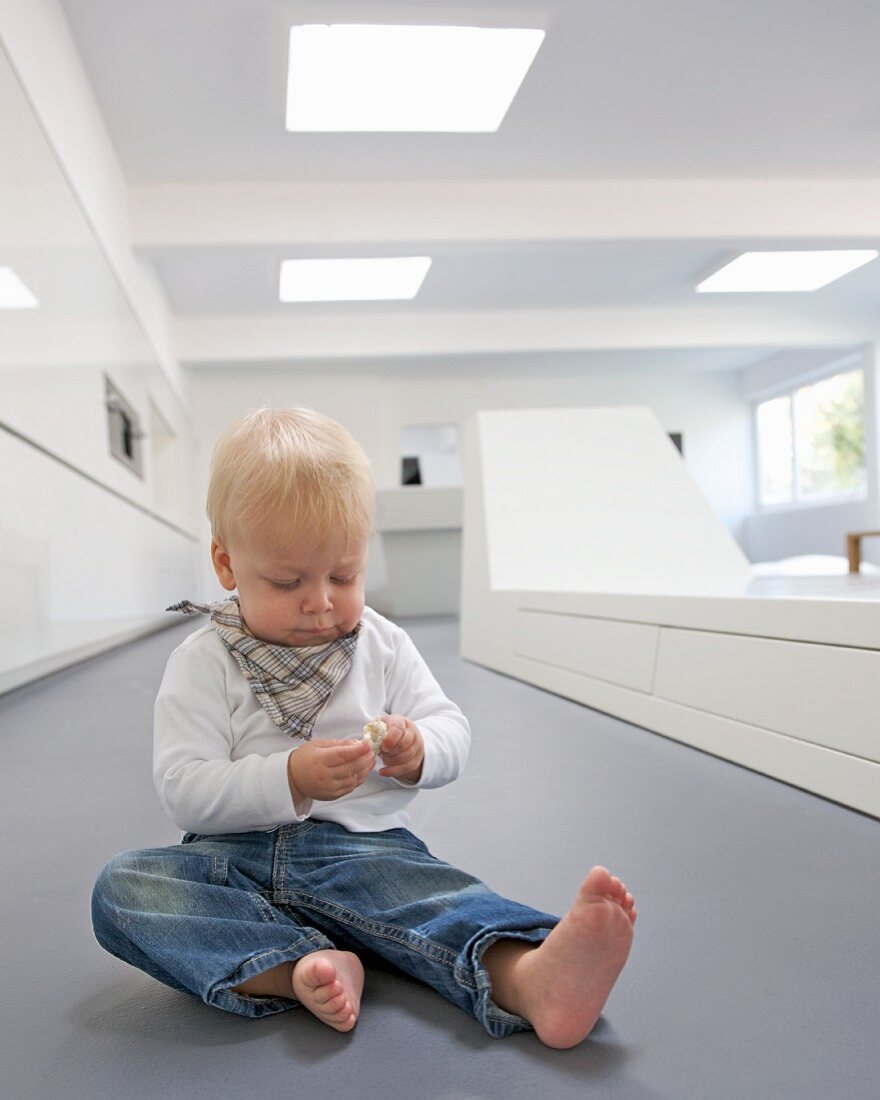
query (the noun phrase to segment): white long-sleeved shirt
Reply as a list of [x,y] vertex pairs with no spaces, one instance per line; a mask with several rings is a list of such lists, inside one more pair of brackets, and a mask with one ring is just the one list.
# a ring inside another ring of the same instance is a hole
[[282,733],[257,700],[241,670],[210,623],[188,636],[170,655],[154,708],[153,778],[162,805],[180,830],[201,834],[273,830],[279,826],[312,818],[334,821],[355,832],[386,830],[409,825],[408,806],[420,788],[435,788],[455,780],[466,762],[470,744],[470,726],[459,708],[447,698],[406,632],[367,606],[350,670],[335,687],[313,726],[312,739],[360,737],[364,723],[393,712],[415,721],[424,740],[424,762],[420,780],[412,785],[379,775],[376,766],[362,785],[344,797],[328,802],[310,801],[298,813],[292,802],[287,769],[288,756],[305,742]]

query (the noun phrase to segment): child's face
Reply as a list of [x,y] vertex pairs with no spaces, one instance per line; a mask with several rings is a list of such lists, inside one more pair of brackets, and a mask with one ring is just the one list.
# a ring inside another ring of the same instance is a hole
[[260,532],[245,545],[224,546],[214,540],[211,547],[212,561],[221,584],[228,590],[237,589],[243,618],[252,634],[266,642],[287,646],[311,646],[325,644],[350,632],[360,620],[364,607],[364,579],[367,556],[367,539],[354,545],[333,537],[317,549],[303,538],[281,540]]

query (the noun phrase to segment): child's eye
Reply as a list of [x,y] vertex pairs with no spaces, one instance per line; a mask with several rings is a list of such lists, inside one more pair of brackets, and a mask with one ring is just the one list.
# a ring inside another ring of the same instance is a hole
[[285,583],[270,581],[270,583],[274,588],[283,590],[292,589],[299,585],[299,581],[289,582]]
[[343,584],[343,585],[352,583],[355,577],[346,577],[342,578],[336,577],[338,578],[331,578],[333,582],[339,584]]

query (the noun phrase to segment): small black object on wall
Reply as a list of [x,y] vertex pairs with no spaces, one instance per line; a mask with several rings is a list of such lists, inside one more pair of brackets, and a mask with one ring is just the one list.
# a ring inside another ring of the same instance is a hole
[[402,485],[422,485],[419,459],[416,455],[415,457],[402,457]]

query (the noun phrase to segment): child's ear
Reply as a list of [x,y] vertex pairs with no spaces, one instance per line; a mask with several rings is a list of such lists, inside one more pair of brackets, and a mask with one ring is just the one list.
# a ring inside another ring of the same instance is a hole
[[212,539],[211,548],[211,560],[216,574],[222,586],[227,590],[235,589],[236,584],[231,565],[230,557],[226,549],[216,539]]

